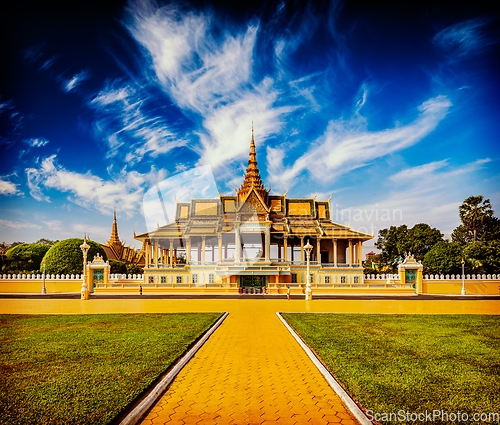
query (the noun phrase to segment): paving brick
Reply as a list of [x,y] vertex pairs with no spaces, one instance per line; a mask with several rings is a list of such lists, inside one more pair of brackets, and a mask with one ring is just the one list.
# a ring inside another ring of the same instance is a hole
[[184,423],[238,425],[265,424],[298,425],[307,423],[321,425],[343,422],[347,425],[354,423],[340,400],[314,365],[276,316],[275,310],[269,307],[269,303],[242,300],[239,304],[233,303],[229,316],[184,368],[151,412],[157,412],[159,416],[155,418],[147,417],[143,425]]

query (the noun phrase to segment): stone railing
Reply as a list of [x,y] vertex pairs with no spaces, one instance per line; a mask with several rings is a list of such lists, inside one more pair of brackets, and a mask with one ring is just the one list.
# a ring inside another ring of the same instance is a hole
[[[38,280],[43,281],[43,274],[4,274],[0,276],[1,280]],[[75,274],[60,274],[62,275],[56,274],[57,275],[51,274],[45,274],[45,280],[81,280],[82,276],[78,274],[74,275]]]
[[367,280],[400,280],[400,278],[399,274],[366,274],[368,275],[364,275],[364,279]]
[[138,280],[142,281],[143,279],[143,275],[141,274],[115,274],[111,274],[108,276],[108,280]]
[[[444,274],[428,275],[427,274],[423,276],[423,279],[434,280],[462,280],[462,275],[460,274],[455,275],[453,274],[450,276],[449,274],[443,275]],[[494,275],[488,274],[466,274],[463,280],[493,280],[500,279],[500,275],[492,274]]]

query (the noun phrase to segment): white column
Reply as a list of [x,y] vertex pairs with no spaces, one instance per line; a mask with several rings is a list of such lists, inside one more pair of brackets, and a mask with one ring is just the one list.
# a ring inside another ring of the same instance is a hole
[[201,260],[202,264],[205,264],[205,253],[206,241],[206,237],[204,236],[202,236],[202,248],[201,246],[202,254],[202,258]]
[[318,236],[317,241],[317,250],[316,248],[317,254],[317,264],[320,265],[321,263],[320,245],[321,240],[320,239]]
[[218,261],[221,262],[222,262],[222,235],[219,235],[218,238]]
[[190,236],[188,236],[186,250],[186,263],[189,264],[191,259],[191,240]]
[[270,230],[268,226],[265,231],[265,260],[267,263],[270,259]]
[[304,238],[305,237],[301,236],[301,262],[303,265],[304,261]]
[[237,225],[235,228],[235,261],[240,262],[241,257],[240,254],[241,249],[240,244],[240,235],[239,228]]

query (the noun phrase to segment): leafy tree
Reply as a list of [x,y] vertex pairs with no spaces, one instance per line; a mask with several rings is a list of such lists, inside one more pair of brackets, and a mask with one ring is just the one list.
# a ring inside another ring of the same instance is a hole
[[35,243],[27,244],[29,243],[24,243],[15,246],[7,251],[4,256],[4,261],[3,270],[8,273],[12,273],[31,272],[39,269],[43,257],[49,249],[49,246]]
[[[44,258],[46,261],[46,273],[55,274],[81,274],[83,271],[83,255],[79,245],[83,244],[83,239],[75,238],[71,238],[55,243],[47,252]],[[87,257],[88,261],[92,261],[95,255],[99,253],[106,262],[107,256],[104,250],[99,243],[93,241],[87,240],[87,243],[90,247]]]
[[424,259],[422,263],[424,267],[424,272],[432,274],[456,274],[461,272],[462,249],[460,244],[453,242],[441,241],[436,243],[430,251],[425,254]]
[[452,241],[461,245],[465,245],[469,244],[473,242],[474,235],[473,232],[461,224],[456,228],[452,231],[451,237]]
[[472,196],[466,199],[459,208],[459,215],[463,225],[473,232],[473,241],[477,241],[477,231],[482,228],[487,218],[493,216],[493,211],[489,200],[480,195],[478,196]]
[[40,238],[36,243],[40,244],[49,245],[51,246],[60,241],[58,240],[55,241],[43,238]]
[[143,269],[136,264],[127,264],[126,266],[127,270],[127,274],[132,274],[130,275],[137,274],[135,275],[144,273]]
[[494,216],[488,218],[485,222],[484,226],[481,230],[481,234],[479,239],[483,241],[489,241],[500,240],[500,219]]
[[[477,229],[477,239],[483,241],[500,240],[500,221],[497,217],[491,216],[493,217],[486,217],[483,226],[479,229]],[[460,225],[456,228],[455,228],[451,235],[453,243],[454,241],[462,245],[466,245],[474,242],[474,232],[470,230],[463,225]]]
[[500,273],[500,240],[496,240],[492,241],[477,241],[466,247],[464,253],[467,263],[466,267],[473,273],[496,274]]
[[379,230],[378,239],[374,246],[381,251],[381,257],[386,264],[393,264],[392,271],[395,272],[398,259],[403,259],[406,253],[410,252],[414,255],[416,259],[422,261],[426,253],[438,242],[443,240],[443,235],[437,228],[431,228],[428,224],[420,223],[409,229],[406,225],[397,226],[392,226],[388,229],[383,229]]
[[108,260],[111,267],[110,268],[110,273],[117,274],[117,273],[122,274],[127,274],[127,268],[126,264],[121,261],[120,261],[112,259]]

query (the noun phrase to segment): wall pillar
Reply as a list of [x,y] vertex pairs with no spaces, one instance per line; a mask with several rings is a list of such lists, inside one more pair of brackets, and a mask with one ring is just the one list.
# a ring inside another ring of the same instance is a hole
[[240,236],[239,227],[235,227],[235,260],[236,262],[240,262],[241,260],[241,255]]
[[349,259],[349,266],[352,266],[352,259],[353,261],[352,254],[353,254],[352,249],[352,239],[349,239],[348,252],[349,256],[348,261]]
[[186,250],[186,264],[189,264],[191,260],[191,240],[190,236],[188,236]]
[[288,249],[287,242],[287,236],[285,233],[284,238],[284,260],[287,261],[287,247]]
[[268,226],[265,231],[265,260],[267,263],[270,259],[270,229]]
[[169,260],[170,267],[173,267],[173,249],[174,241],[175,240],[171,239],[169,241]]
[[218,238],[218,261],[221,262],[222,262],[222,235],[219,235]]
[[360,239],[358,242],[358,265],[361,266],[362,266],[362,243],[363,243]]
[[300,237],[301,243],[301,263],[304,263],[304,237],[302,236]]
[[334,263],[334,267],[337,267],[337,239],[333,239],[333,251]]
[[149,265],[149,241],[147,240],[144,241],[145,261],[145,267],[147,268]]
[[321,258],[320,247],[321,241],[319,237],[317,239],[317,246],[316,250],[317,254],[317,258],[316,260],[318,265],[322,264],[321,263]]
[[206,241],[206,237],[204,236],[202,236],[201,255],[201,260],[202,264],[205,264],[205,255]]

